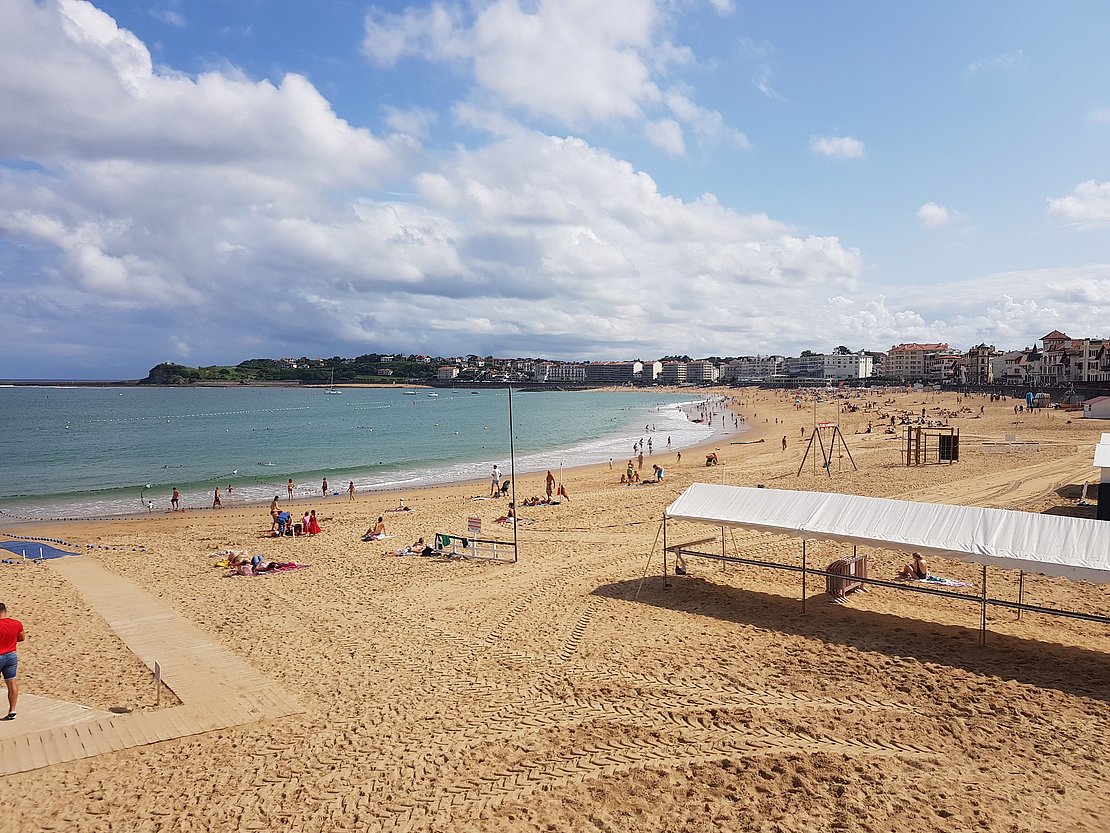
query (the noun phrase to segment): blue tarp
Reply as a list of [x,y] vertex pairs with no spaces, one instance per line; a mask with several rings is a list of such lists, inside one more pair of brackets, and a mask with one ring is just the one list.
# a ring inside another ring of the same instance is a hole
[[36,541],[9,541],[0,543],[0,549],[7,550],[21,557],[25,554],[28,559],[39,559],[41,549],[41,557],[45,559],[52,559],[67,556],[79,555],[81,553],[64,551]]

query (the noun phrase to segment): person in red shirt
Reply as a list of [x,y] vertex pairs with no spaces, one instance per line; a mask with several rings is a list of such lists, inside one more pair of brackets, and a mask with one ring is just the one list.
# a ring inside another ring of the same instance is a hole
[[9,616],[5,604],[0,601],[0,672],[5,682],[7,689],[9,708],[8,714],[0,720],[15,720],[18,695],[17,673],[18,659],[16,651],[17,643],[26,640],[26,635],[21,622]]

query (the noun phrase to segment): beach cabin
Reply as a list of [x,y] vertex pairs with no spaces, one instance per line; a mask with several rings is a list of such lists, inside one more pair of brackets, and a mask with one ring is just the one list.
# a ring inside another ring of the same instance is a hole
[[1086,400],[1083,404],[1083,414],[1084,418],[1100,419],[1110,419],[1110,396],[1100,396]]

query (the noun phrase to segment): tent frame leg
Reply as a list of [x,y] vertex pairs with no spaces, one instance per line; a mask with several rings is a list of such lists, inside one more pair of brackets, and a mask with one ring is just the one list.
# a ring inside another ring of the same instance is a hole
[[980,647],[985,647],[986,643],[987,604],[987,568],[985,564],[982,567],[982,590],[981,613],[979,644]]
[[[1023,604],[1024,571],[1019,571],[1018,605]],[[1017,611],[1017,619],[1020,620],[1022,615],[1022,609],[1019,607]]]
[[802,579],[802,612],[806,613],[806,585],[807,563],[807,555],[806,540],[803,538],[802,545],[802,569],[801,573]]

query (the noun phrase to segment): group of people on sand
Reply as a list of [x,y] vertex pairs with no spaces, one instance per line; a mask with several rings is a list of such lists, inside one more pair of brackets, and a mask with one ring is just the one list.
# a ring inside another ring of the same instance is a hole
[[299,524],[300,530],[296,530],[291,513],[286,510],[282,510],[279,504],[279,496],[275,495],[270,506],[270,513],[272,520],[270,534],[277,537],[300,534],[305,535],[319,535],[322,531],[315,510],[306,510]]
[[646,478],[641,478],[638,469],[634,468],[632,460],[629,460],[626,471],[621,477],[620,482],[623,485],[635,485],[633,484],[647,485],[662,482],[665,473],[663,467],[656,464],[652,464],[652,473],[650,477]]

